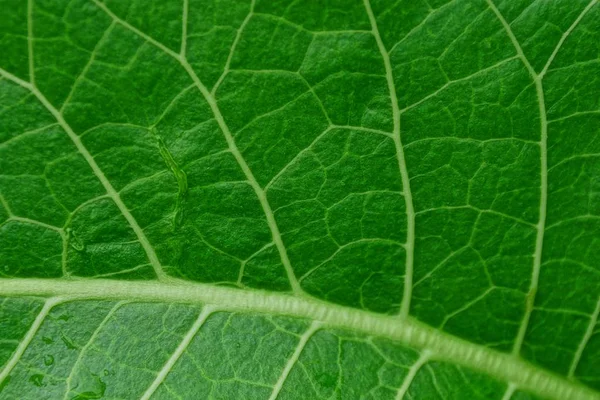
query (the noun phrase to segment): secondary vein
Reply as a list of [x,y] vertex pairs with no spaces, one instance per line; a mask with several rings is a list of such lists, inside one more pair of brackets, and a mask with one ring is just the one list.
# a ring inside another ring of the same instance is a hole
[[160,371],[155,379],[139,400],[149,400],[154,393],[164,381],[185,350],[189,347],[189,345],[212,312],[214,311],[212,307],[204,307],[196,320],[166,363]]
[[315,332],[321,328],[321,324],[315,320],[306,331],[302,335],[294,352],[286,364],[277,382],[276,383],[268,400],[276,400],[278,397],[289,374],[294,366],[298,361],[303,350],[308,342],[315,333]]
[[597,324],[600,312],[600,297],[599,297],[595,308],[590,317],[590,322],[589,320],[588,326],[584,335],[578,346],[569,369],[568,376],[569,378],[573,378],[584,351],[593,334]]
[[408,372],[396,394],[395,400],[403,400],[411,385],[415,377],[424,364],[428,362],[431,356],[431,354],[427,351],[423,351],[421,355],[410,368]]
[[412,292],[415,237],[415,214],[409,176],[402,143],[401,138],[400,119],[401,115],[399,107],[390,59],[378,29],[377,22],[372,10],[369,0],[364,0],[364,5],[372,27],[372,32],[376,41],[384,63],[388,88],[392,105],[393,123],[393,137],[403,188],[403,196],[405,203],[405,207],[407,218],[407,235],[405,247],[406,260],[403,295],[399,315],[405,317],[409,315]]
[[34,38],[33,33],[33,0],[28,0],[27,5],[27,25],[28,33],[27,37],[28,49],[28,60],[29,76],[31,84],[35,84],[35,66],[33,48],[33,42]]
[[539,143],[540,149],[540,173],[541,177],[540,192],[539,218],[536,227],[537,231],[532,273],[530,285],[526,300],[526,309],[513,348],[513,354],[518,355],[523,344],[533,309],[539,281],[547,211],[548,193],[548,162],[547,158],[548,122],[542,81],[551,63],[569,34],[573,31],[576,26],[598,0],[593,0],[587,5],[576,19],[562,36],[539,75],[537,73],[525,55],[511,27],[492,0],[485,0],[503,26],[519,57],[528,71],[535,85],[538,102],[541,135]]

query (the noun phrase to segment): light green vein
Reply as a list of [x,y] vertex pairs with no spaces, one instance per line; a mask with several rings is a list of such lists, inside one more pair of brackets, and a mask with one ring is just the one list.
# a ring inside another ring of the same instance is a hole
[[44,279],[0,279],[0,296],[54,296],[59,295],[72,300],[83,299],[120,299],[132,301],[202,304],[213,305],[220,309],[231,311],[255,312],[309,319],[322,322],[324,326],[346,329],[356,332],[397,341],[413,348],[431,351],[431,360],[446,361],[482,372],[499,380],[514,383],[518,388],[549,399],[562,400],[600,400],[600,394],[585,386],[545,370],[511,354],[503,353],[484,346],[472,343],[437,330],[411,317],[400,319],[396,316],[384,315],[341,306],[314,299],[279,293],[245,290],[181,281],[160,282],[154,281],[139,281],[133,282],[99,279],[90,280]]

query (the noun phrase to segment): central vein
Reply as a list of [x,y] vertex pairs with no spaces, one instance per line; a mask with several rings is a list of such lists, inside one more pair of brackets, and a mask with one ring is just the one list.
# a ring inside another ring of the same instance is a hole
[[71,301],[87,299],[116,299],[149,302],[162,302],[199,303],[213,305],[222,310],[266,313],[320,321],[327,327],[341,328],[371,336],[387,338],[417,349],[427,350],[431,355],[431,359],[445,361],[470,368],[506,382],[510,382],[519,388],[549,399],[600,400],[600,394],[578,383],[570,381],[532,365],[520,358],[460,339],[432,328],[410,317],[399,319],[395,316],[385,315],[341,306],[314,299],[286,294],[253,290],[243,290],[206,284],[178,281],[166,283],[155,281],[137,281],[133,282],[97,279],[0,279],[0,296],[49,296],[54,300]]

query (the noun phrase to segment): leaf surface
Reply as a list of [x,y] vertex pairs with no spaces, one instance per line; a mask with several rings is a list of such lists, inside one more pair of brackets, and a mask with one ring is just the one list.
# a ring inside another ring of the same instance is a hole
[[600,188],[600,6],[596,0],[506,1],[497,0],[349,1],[186,0],[180,1],[3,1],[0,38],[0,399],[499,399],[600,399]]

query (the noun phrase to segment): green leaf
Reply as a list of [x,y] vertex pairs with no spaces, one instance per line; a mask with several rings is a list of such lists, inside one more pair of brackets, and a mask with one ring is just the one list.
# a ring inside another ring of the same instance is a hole
[[597,0],[330,0],[326,1],[258,0],[1,0],[0,33],[0,399],[498,399],[600,399],[600,6]]

